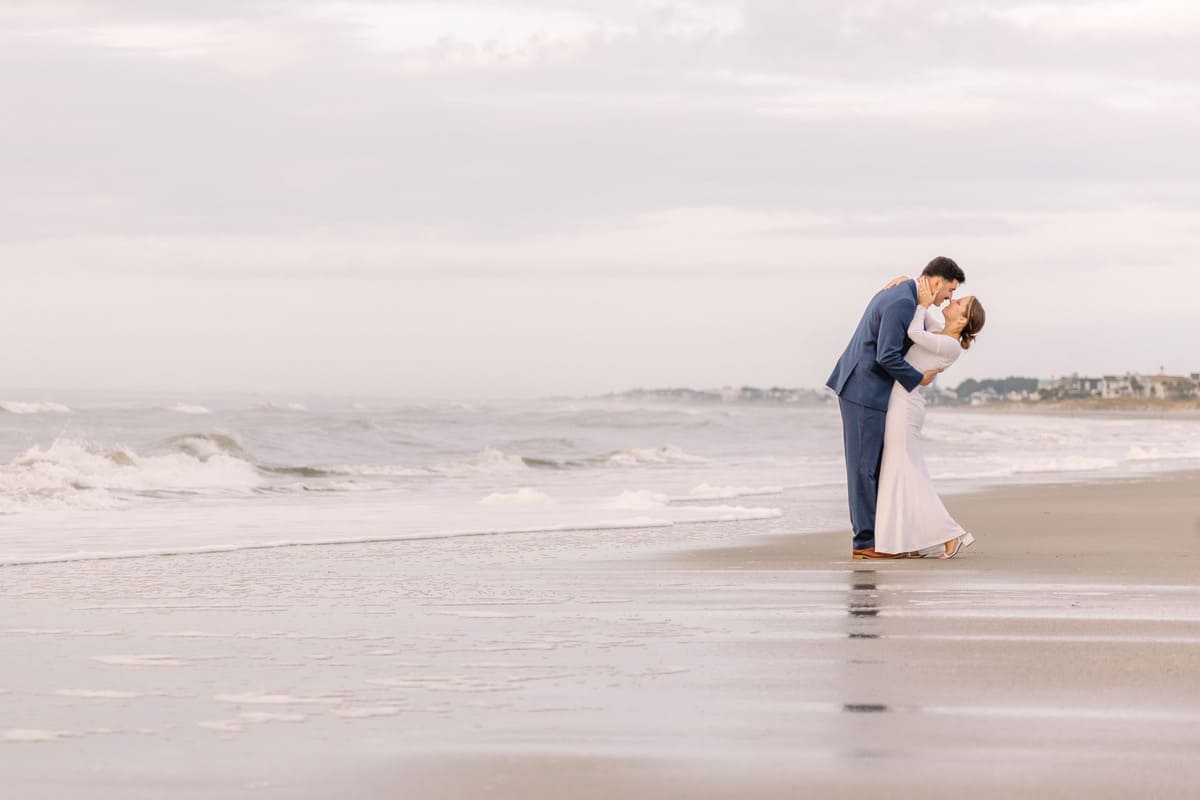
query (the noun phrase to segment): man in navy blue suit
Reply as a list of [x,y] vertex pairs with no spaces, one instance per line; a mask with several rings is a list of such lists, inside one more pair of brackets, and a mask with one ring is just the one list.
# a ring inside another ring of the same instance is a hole
[[[826,384],[838,395],[843,425],[850,513],[854,535],[852,557],[856,559],[903,558],[908,556],[877,553],[873,547],[879,471],[882,459],[886,413],[893,385],[898,382],[909,392],[932,382],[941,370],[917,371],[903,358],[912,344],[906,333],[917,309],[918,294],[916,280],[906,280],[878,293],[870,302],[850,342]],[[952,259],[937,256],[925,268],[921,275],[933,293],[935,306],[943,304],[966,279],[964,273]]]

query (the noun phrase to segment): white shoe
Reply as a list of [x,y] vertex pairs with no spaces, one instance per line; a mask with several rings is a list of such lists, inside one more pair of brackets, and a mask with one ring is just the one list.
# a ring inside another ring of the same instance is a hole
[[969,533],[965,533],[954,540],[954,544],[951,550],[943,552],[938,558],[948,559],[956,557],[962,549],[969,546],[975,542],[973,535]]

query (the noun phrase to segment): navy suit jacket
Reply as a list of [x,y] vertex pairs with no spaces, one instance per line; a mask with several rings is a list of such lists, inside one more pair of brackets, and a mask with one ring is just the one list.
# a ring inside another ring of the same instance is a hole
[[905,361],[904,356],[913,343],[906,334],[917,309],[917,292],[915,281],[907,281],[892,288],[879,292],[870,302],[850,342],[826,384],[842,399],[865,407],[886,411],[893,385],[898,381],[909,393],[921,384],[924,375]]

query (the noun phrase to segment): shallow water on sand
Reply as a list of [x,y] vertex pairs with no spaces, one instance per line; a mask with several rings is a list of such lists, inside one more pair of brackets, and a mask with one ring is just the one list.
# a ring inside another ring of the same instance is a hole
[[[881,767],[904,766],[886,781],[898,796],[927,796],[972,774],[1007,790],[1028,776],[1061,782],[1139,773],[1167,757],[1185,757],[1197,745],[1194,669],[1200,646],[1199,588],[1174,582],[1125,582],[995,574],[985,560],[871,565],[832,560],[803,569],[741,569],[720,562],[608,561],[620,549],[577,533],[548,548],[535,535],[234,553],[223,555],[11,567],[2,599],[18,625],[0,629],[6,652],[0,758],[11,785],[57,797],[316,797],[412,759],[546,756],[686,762],[691,775],[865,782]],[[669,543],[665,530],[644,542],[614,531],[631,551],[655,551]],[[738,538],[737,525],[713,527],[730,542]]]

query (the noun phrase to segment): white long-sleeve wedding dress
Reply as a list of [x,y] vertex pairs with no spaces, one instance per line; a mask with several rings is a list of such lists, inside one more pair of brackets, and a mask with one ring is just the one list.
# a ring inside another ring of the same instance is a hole
[[[930,548],[965,534],[964,529],[950,516],[935,490],[925,462],[921,434],[926,412],[926,402],[920,386],[910,393],[897,382],[893,388],[887,412],[882,462],[879,480],[875,535],[875,547],[878,552],[896,554]],[[904,358],[918,371],[947,368],[957,360],[963,351],[959,341],[951,336],[925,331],[927,309],[919,305],[907,333],[913,344]]]

